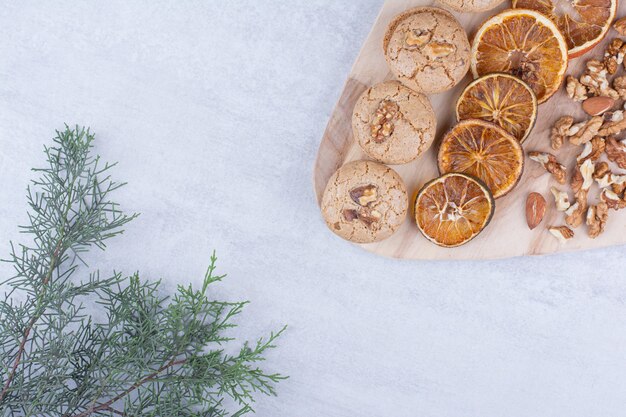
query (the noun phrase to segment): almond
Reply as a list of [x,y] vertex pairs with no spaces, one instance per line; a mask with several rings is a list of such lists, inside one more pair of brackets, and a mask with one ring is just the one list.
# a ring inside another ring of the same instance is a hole
[[615,105],[615,100],[609,97],[598,96],[596,97],[592,97],[587,99],[582,103],[582,107],[585,112],[591,116],[595,116],[600,115],[611,109]]
[[526,218],[529,229],[531,230],[538,226],[541,222],[545,214],[546,206],[546,202],[544,198],[541,194],[535,192],[531,192],[528,196],[526,202]]

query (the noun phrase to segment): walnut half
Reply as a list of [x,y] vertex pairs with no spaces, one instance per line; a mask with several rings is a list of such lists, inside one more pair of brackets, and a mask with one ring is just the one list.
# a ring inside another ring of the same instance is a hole
[[609,160],[617,164],[621,169],[626,169],[626,143],[623,141],[619,141],[613,136],[609,136],[606,140],[606,149],[605,149],[607,157]]
[[590,94],[594,96],[601,96],[610,97],[614,99],[618,99],[619,95],[610,85],[607,76],[609,73],[605,63],[594,59],[587,61],[585,73],[581,76],[579,80],[587,89]]
[[605,121],[597,132],[598,135],[604,137],[615,134],[619,133],[626,128],[626,118],[624,118],[624,110],[618,110],[613,112],[604,114],[605,117],[610,114],[611,117]]
[[453,44],[445,42],[430,42],[424,49],[427,56],[432,59],[444,58],[455,52],[456,48]]
[[621,36],[626,36],[626,17],[619,18],[621,19],[616,20],[614,24],[613,23],[613,27]]
[[354,188],[349,192],[351,199],[356,203],[363,207],[368,206],[372,203],[376,201],[378,197],[378,187],[372,184],[367,185]]
[[557,211],[566,211],[570,206],[569,198],[567,193],[559,190],[555,187],[551,187],[551,191],[554,197]]
[[383,215],[371,205],[378,200],[378,186],[371,184],[367,184],[367,185],[356,187],[349,191],[349,195],[353,202],[359,206],[355,209],[344,209],[342,213],[344,218],[347,222],[351,222],[355,220],[360,220],[367,228],[375,228],[380,226],[379,222]]
[[431,32],[427,30],[417,29],[410,30],[406,33],[405,40],[405,44],[409,49],[414,48],[418,48],[424,45],[429,42],[432,36]]
[[591,159],[587,159],[580,165],[579,170],[583,181],[580,188],[583,190],[589,190],[594,180],[593,175],[595,171],[595,165]]
[[552,226],[548,228],[549,232],[558,239],[561,243],[565,243],[566,242],[574,237],[574,233],[571,229],[566,226]]
[[608,208],[615,210],[619,210],[626,207],[626,201],[619,197],[616,193],[611,190],[607,189],[603,189],[600,196],[601,201],[607,204]]
[[577,164],[580,165],[588,159],[592,160],[593,162],[597,161],[605,150],[606,145],[605,143],[605,139],[599,136],[595,136],[591,141],[585,143],[583,150],[577,158]]
[[562,146],[564,140],[568,133],[568,131],[573,124],[574,120],[573,116],[564,116],[558,119],[552,128],[550,136],[552,149],[557,150]]
[[612,75],[616,73],[619,65],[623,63],[624,58],[624,54],[626,51],[626,46],[623,40],[619,38],[613,38],[606,48],[605,52],[604,63],[607,70],[608,74]]
[[346,221],[351,222],[358,219],[360,221],[368,228],[374,228],[374,226],[378,226],[378,223],[382,217],[382,214],[378,211],[374,209],[367,207],[362,207],[357,210],[355,209],[344,209],[342,213]]
[[575,195],[576,202],[570,206],[565,212],[566,217],[565,220],[568,225],[575,228],[579,227],[583,223],[585,211],[587,210],[588,205],[587,201],[588,191],[580,189]]
[[390,137],[394,130],[394,122],[399,118],[400,114],[399,105],[394,101],[386,99],[381,101],[374,115],[370,125],[372,140],[377,143],[383,143]]
[[558,162],[553,154],[534,151],[530,151],[528,155],[530,159],[541,164],[547,172],[551,173],[554,178],[561,184],[564,184],[566,181],[566,170],[564,166]]
[[566,90],[568,97],[575,101],[582,102],[588,98],[588,91],[586,86],[582,84],[579,80],[570,75],[571,76],[567,76],[566,83]]
[[594,206],[590,206],[587,212],[586,222],[588,227],[588,234],[591,238],[595,238],[601,234],[605,229],[606,222],[608,218],[608,207],[607,203],[603,201]]
[[574,145],[580,145],[592,140],[593,137],[597,135],[604,122],[603,116],[594,116],[587,120],[576,124],[571,127],[568,131],[568,135],[570,143]]

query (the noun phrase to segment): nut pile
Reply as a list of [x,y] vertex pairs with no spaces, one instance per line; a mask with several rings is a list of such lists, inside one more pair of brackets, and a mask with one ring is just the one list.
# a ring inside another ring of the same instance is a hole
[[[581,103],[582,108],[589,117],[577,122],[570,116],[563,116],[555,122],[550,133],[550,142],[553,150],[558,151],[565,142],[580,148],[567,189],[551,187],[556,210],[563,213],[565,225],[548,226],[548,231],[563,243],[574,237],[574,229],[585,223],[589,237],[595,238],[604,232],[608,219],[610,210],[620,210],[626,208],[626,174],[619,171],[626,168],[626,140],[619,139],[618,135],[626,130],[626,102],[617,109],[618,102],[626,100],[626,75],[617,75],[621,67],[626,69],[626,41],[617,37],[610,42],[605,51],[603,60],[592,59],[586,62],[585,70],[579,78],[568,76],[566,83],[567,94],[573,100]],[[529,159],[539,163],[561,186],[567,183],[567,169],[553,153],[539,152],[528,152]],[[527,222],[536,226],[541,220],[536,218],[536,211],[529,211],[531,196],[527,202]],[[626,35],[626,19],[619,19],[614,26],[620,34]],[[590,195],[592,188],[597,191]]]

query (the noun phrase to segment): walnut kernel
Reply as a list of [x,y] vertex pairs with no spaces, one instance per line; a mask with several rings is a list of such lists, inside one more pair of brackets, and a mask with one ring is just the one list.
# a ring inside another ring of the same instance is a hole
[[596,164],[594,169],[593,178],[597,180],[597,179],[602,178],[607,174],[610,173],[610,169],[608,163],[601,161]]
[[619,166],[619,168],[626,169],[626,143],[623,141],[619,141],[613,136],[609,136],[606,141],[606,147],[605,151],[608,159],[613,162]]
[[596,60],[589,60],[586,64],[586,71],[580,78],[580,83],[587,87],[588,91],[595,96],[603,96],[610,97],[614,99],[619,99],[619,94],[614,89],[610,87],[609,82],[607,78],[608,72],[603,62]]
[[569,116],[563,116],[557,120],[553,127],[552,127],[550,136],[552,149],[557,150],[561,147],[566,136],[574,121],[573,117]]
[[382,217],[382,215],[379,211],[366,207],[358,212],[358,219],[363,222],[366,226],[371,228],[375,225],[378,225],[378,223]]
[[596,178],[597,185],[601,188],[605,188],[610,186],[614,184],[622,184],[626,183],[626,175],[617,175],[609,172],[601,177]]
[[582,189],[575,193],[575,203],[570,206],[565,212],[566,217],[565,220],[568,225],[575,228],[580,226],[584,220],[584,214],[588,207],[587,198],[588,194],[588,190],[582,190]]
[[613,23],[613,27],[621,36],[626,36],[626,17],[622,17],[622,18],[616,20],[614,24]]
[[567,76],[566,83],[566,90],[568,97],[576,101],[580,102],[586,100],[588,97],[588,91],[586,86],[582,84],[579,80],[570,75],[571,76]]
[[619,95],[621,99],[626,99],[626,76],[617,76],[613,81],[613,87],[617,92]]
[[570,143],[574,145],[580,145],[589,141],[595,136],[597,135],[599,130],[603,124],[603,116],[595,116],[587,120],[574,125],[568,130],[568,134]]
[[566,226],[559,226],[557,227],[553,226],[548,228],[548,229],[552,235],[556,237],[561,243],[565,243],[566,241],[571,239],[574,237],[574,233],[571,229]]
[[557,211],[566,211],[570,206],[569,198],[567,193],[562,191],[561,191],[555,187],[551,187],[551,191],[554,197]]
[[617,194],[611,190],[607,189],[603,189],[600,195],[600,200],[607,204],[608,208],[616,210],[622,209],[626,207],[626,202]]
[[588,228],[588,234],[591,238],[595,238],[602,233],[605,229],[606,222],[608,218],[608,207],[607,203],[603,201],[594,206],[590,206],[587,212],[586,221]]
[[589,189],[593,183],[593,174],[595,170],[594,163],[588,158],[584,163],[580,165],[579,170],[583,180],[583,182],[580,189],[585,190],[589,190]]
[[415,48],[422,46],[429,42],[432,36],[432,32],[425,30],[415,29],[407,32],[405,38],[405,42],[406,46],[410,47]]
[[566,170],[564,166],[557,161],[555,156],[549,153],[545,153],[534,151],[530,151],[528,155],[530,159],[537,162],[541,164],[547,172],[551,173],[554,178],[561,184],[564,184],[566,180]]
[[456,49],[455,45],[445,42],[430,42],[424,49],[428,57],[434,59],[442,58],[448,56],[453,53]]
[[378,187],[372,184],[367,185],[354,188],[349,192],[351,198],[354,202],[363,207],[369,206],[371,203],[375,202],[378,198]]
[[588,159],[592,160],[594,162],[598,160],[605,149],[605,139],[599,136],[595,136],[590,142],[586,142],[582,151],[577,158],[577,164],[580,165]]
[[394,130],[394,122],[400,117],[400,111],[399,106],[396,102],[386,99],[381,101],[373,117],[370,125],[372,140],[377,143],[382,143],[390,137]]

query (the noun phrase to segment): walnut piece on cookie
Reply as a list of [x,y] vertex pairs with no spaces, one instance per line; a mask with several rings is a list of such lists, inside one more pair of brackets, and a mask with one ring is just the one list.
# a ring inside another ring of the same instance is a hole
[[461,12],[467,12],[471,13],[487,11],[492,9],[503,3],[504,0],[439,0],[440,3],[451,8],[452,9]]

